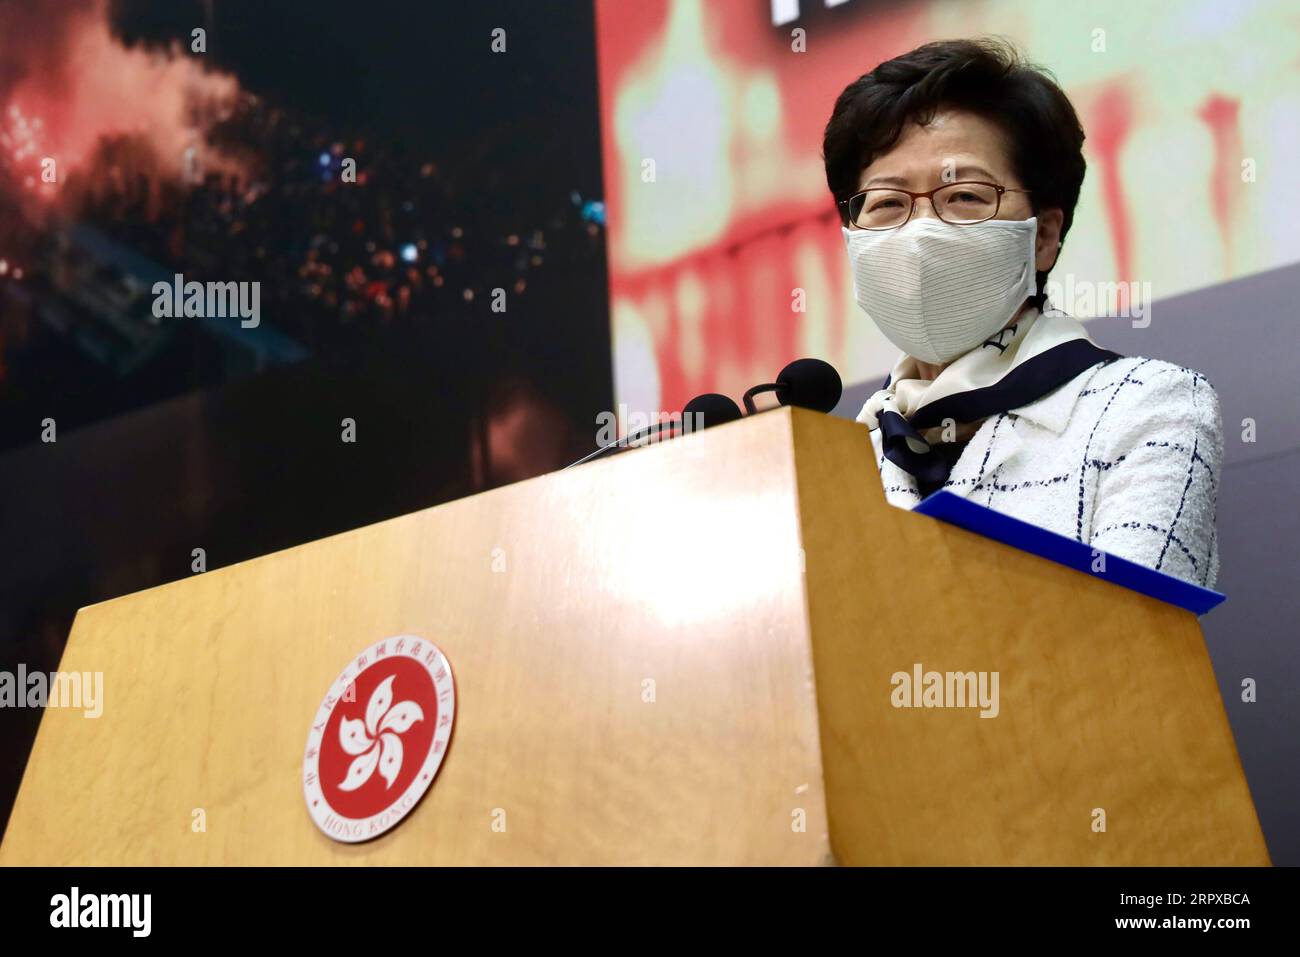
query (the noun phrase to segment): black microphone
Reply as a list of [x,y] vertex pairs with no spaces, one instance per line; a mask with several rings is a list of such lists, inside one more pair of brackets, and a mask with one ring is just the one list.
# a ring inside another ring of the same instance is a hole
[[685,432],[696,431],[739,419],[743,416],[738,405],[730,397],[716,393],[706,393],[693,398],[683,409],[682,421]]
[[720,424],[740,419],[742,414],[738,405],[727,396],[715,393],[707,393],[695,397],[684,407],[680,423],[670,420],[661,422],[597,449],[570,465],[566,469],[582,464],[611,450],[625,448],[634,442],[658,433],[666,428],[679,428],[683,433],[699,431]]
[[747,412],[752,415],[757,411],[753,397],[757,394],[769,391],[775,392],[781,405],[790,405],[826,413],[832,411],[838,403],[842,393],[842,381],[837,371],[827,362],[814,358],[802,358],[789,363],[779,374],[776,382],[754,386],[745,393],[743,398]]

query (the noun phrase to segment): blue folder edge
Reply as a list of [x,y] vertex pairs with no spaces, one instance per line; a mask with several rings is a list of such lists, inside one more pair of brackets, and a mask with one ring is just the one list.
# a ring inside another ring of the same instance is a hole
[[1202,615],[1226,600],[1223,594],[1105,552],[1105,573],[1092,571],[1093,551],[1091,546],[978,504],[946,490],[940,490],[929,495],[912,510],[1090,575]]

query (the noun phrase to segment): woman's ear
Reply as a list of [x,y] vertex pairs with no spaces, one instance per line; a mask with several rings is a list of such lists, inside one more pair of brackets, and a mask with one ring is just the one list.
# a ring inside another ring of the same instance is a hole
[[1053,268],[1059,255],[1061,243],[1061,229],[1063,221],[1063,211],[1057,207],[1040,211],[1037,215],[1037,233],[1035,249],[1035,264],[1037,272],[1048,272]]

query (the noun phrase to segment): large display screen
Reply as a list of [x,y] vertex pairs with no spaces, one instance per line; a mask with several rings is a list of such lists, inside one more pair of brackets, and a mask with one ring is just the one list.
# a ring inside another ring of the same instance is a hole
[[1074,103],[1085,129],[1088,172],[1073,227],[1051,280],[1054,304],[1084,319],[1157,303],[1141,321],[1159,321],[1158,299],[1300,260],[1299,191],[1292,161],[1300,152],[1300,22],[1291,0],[1227,3],[1217,0],[1099,0],[1085,4],[1016,0],[893,2],[872,0],[595,0],[616,394],[621,406],[642,413],[677,410],[695,393],[718,390],[736,396],[798,355],[815,355],[835,363],[849,384],[884,374],[897,353],[855,307],[839,223],[825,181],[820,155],[822,131],[840,90],[880,62],[930,40],[985,35],[1003,36],[1055,75]]

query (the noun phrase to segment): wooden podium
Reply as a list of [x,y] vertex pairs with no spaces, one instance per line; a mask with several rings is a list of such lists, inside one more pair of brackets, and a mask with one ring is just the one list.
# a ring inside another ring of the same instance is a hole
[[[1237,865],[1269,860],[1198,623],[1191,613],[886,503],[864,426],[799,410],[783,409],[559,473],[551,474],[80,610],[60,670],[104,673],[103,716],[53,708],[45,713],[0,853],[4,865],[400,864],[415,865],[692,864]],[[455,671],[455,730],[438,778],[401,826],[368,843],[338,844],[317,830],[306,809],[300,777],[308,729],[327,688],[358,649],[395,634],[418,634],[440,645]],[[971,708],[895,708],[891,675],[924,670],[999,673],[999,713],[990,720]]]

